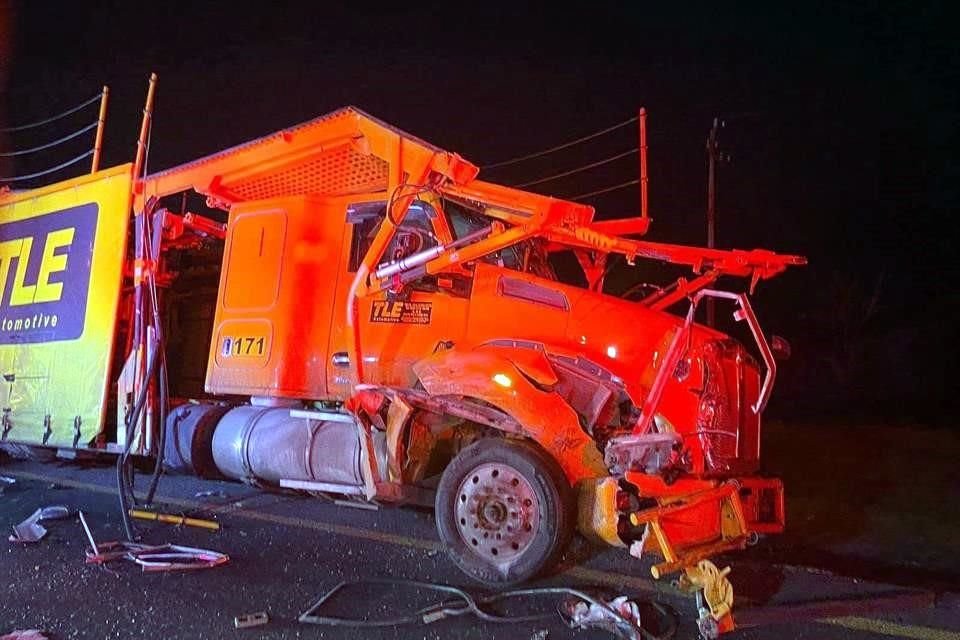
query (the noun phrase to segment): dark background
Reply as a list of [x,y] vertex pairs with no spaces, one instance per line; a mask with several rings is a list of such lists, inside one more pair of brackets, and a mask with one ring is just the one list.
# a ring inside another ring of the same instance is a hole
[[[722,117],[721,147],[731,160],[720,167],[718,245],[730,248],[762,247],[809,256],[810,266],[761,285],[754,302],[766,328],[793,342],[793,358],[783,365],[771,415],[863,422],[870,419],[953,426],[959,396],[954,375],[960,315],[952,229],[958,201],[957,123],[958,49],[947,3],[809,4],[789,8],[690,6],[674,11],[581,4],[569,11],[555,3],[507,9],[492,3],[384,10],[364,2],[333,10],[324,3],[264,4],[254,11],[239,3],[118,3],[0,2],[0,128],[32,121],[63,111],[109,85],[111,98],[103,167],[132,160],[148,74],[160,75],[149,170],[168,167],[350,104],[482,165],[549,147],[623,121],[643,105],[649,110],[652,240],[705,244],[706,136],[714,116]],[[585,164],[636,146],[636,127],[630,126],[582,145],[531,161],[482,172],[484,178],[512,185]],[[637,161],[632,157],[532,189],[568,198],[637,177]],[[44,170],[90,147],[86,136],[49,152],[0,161],[0,177]],[[94,120],[93,108],[58,126],[0,138],[4,150],[29,148]],[[632,187],[587,199],[603,218],[637,214],[638,190]],[[608,283],[615,292],[650,275],[644,268],[618,270]],[[17,183],[22,188],[81,173],[81,164],[47,178]]]

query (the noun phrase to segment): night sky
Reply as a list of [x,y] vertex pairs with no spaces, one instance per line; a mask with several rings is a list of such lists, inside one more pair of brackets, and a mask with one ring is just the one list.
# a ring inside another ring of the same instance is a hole
[[[809,256],[811,266],[761,286],[756,303],[769,328],[795,343],[778,410],[817,413],[812,407],[884,406],[883,414],[935,420],[945,402],[957,402],[950,377],[960,317],[954,260],[956,234],[949,231],[958,204],[958,48],[946,3],[823,4],[791,9],[710,5],[666,12],[635,2],[636,9],[608,9],[601,3],[583,3],[577,11],[556,10],[557,2],[520,9],[477,3],[385,11],[360,2],[351,10],[331,10],[316,2],[291,10],[265,3],[260,11],[241,11],[239,3],[74,3],[14,1],[0,48],[0,84],[8,76],[0,107],[0,128],[42,118],[80,102],[108,83],[112,91],[104,164],[132,161],[148,74],[155,70],[160,78],[149,164],[156,171],[350,104],[482,165],[558,144],[627,119],[642,105],[649,111],[651,240],[705,244],[706,136],[715,115],[727,121],[719,140],[730,161],[719,169],[719,247],[762,247]],[[482,178],[513,185],[592,162],[637,145],[635,126],[535,161],[481,172]],[[638,177],[635,157],[532,189],[558,196],[573,196]],[[587,200],[603,218],[637,215],[638,195],[635,186]],[[0,175],[30,173],[78,153],[68,146],[54,154],[10,164],[0,157]],[[32,146],[45,139],[10,136],[0,142],[6,149]],[[875,289],[880,291],[874,312],[864,312]]]

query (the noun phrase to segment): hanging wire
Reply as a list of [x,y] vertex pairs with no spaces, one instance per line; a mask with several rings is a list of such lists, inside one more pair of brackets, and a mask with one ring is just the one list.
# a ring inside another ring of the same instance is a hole
[[535,185],[550,181],[559,178],[564,177],[609,163],[629,155],[632,155],[638,151],[636,147],[605,159],[573,169],[536,180],[516,185],[517,188],[521,188]]
[[36,147],[10,152],[6,152],[0,153],[0,157],[13,157],[32,153],[50,148],[66,142],[94,129],[99,125],[97,121],[92,124],[59,139]]
[[8,133],[26,130],[44,125],[66,117],[98,101],[102,98],[103,93],[101,92],[85,102],[77,106],[52,117],[39,121],[14,127],[0,128],[0,132]]
[[79,155],[72,159],[58,165],[45,170],[30,174],[18,176],[4,177],[0,177],[0,183],[9,182],[14,182],[43,176],[72,165],[84,159],[93,155],[94,151],[91,149]]
[[569,200],[578,200],[613,191],[630,186],[635,185],[639,183],[639,179],[636,179],[606,188],[567,198]]
[[540,151],[522,156],[482,166],[482,168],[487,169],[509,165],[552,153],[581,143],[600,136],[630,124],[638,120],[638,116],[634,116],[620,123],[580,138]]

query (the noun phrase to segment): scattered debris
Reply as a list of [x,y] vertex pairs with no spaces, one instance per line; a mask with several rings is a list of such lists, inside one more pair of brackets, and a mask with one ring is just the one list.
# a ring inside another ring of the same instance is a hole
[[[324,594],[306,611],[299,616],[298,621],[303,623],[364,628],[392,627],[404,624],[428,624],[447,617],[457,616],[470,612],[485,622],[518,622],[542,620],[555,615],[551,613],[509,618],[489,613],[480,607],[477,600],[470,594],[459,588],[441,584],[389,578],[376,578],[349,582],[343,581]],[[350,586],[371,585],[383,585],[400,586],[404,588],[438,592],[445,596],[444,600],[403,616],[380,619],[333,617],[319,614],[320,609],[339,592]]]
[[239,615],[234,618],[234,626],[237,628],[246,628],[264,625],[270,620],[267,612],[256,612],[258,613]]
[[217,521],[194,518],[135,509],[129,509],[128,513],[135,518],[155,521],[178,525],[184,525],[207,529],[216,531],[220,529],[220,525]]
[[579,598],[569,598],[562,603],[558,609],[562,617],[568,626],[575,629],[583,629],[598,628],[609,632],[618,638],[625,640],[639,640],[644,637],[644,631],[641,623],[639,607],[636,603],[625,596],[620,596],[608,602],[589,603]]
[[30,630],[16,630],[10,633],[0,636],[0,640],[48,640],[47,636],[40,631],[35,629]]
[[[562,618],[573,628],[602,628],[625,640],[663,640],[673,637],[678,626],[672,613],[657,603],[647,602],[660,616],[658,623],[659,633],[655,634],[641,625],[638,603],[623,596],[608,602],[598,599],[583,591],[565,587],[541,587],[517,589],[476,597],[459,588],[442,584],[390,578],[377,578],[340,583],[324,594],[297,619],[302,623],[361,628],[394,627],[405,624],[430,624],[442,619],[470,614],[484,622],[512,624],[547,620],[557,613],[547,612],[524,615],[506,616],[491,612],[489,605],[509,599],[532,598],[547,596],[572,596],[570,601],[561,603],[558,609]],[[349,586],[384,585],[399,586],[405,589],[438,592],[444,595],[443,600],[410,613],[384,619],[334,617],[320,614],[320,609],[338,593]],[[545,640],[548,632],[544,628],[530,640]]]
[[24,521],[13,527],[13,534],[8,538],[11,542],[26,543],[35,543],[41,540],[47,534],[47,529],[40,524],[40,520],[60,519],[68,517],[70,512],[68,508],[64,506],[58,505],[45,507],[38,509]]
[[216,497],[221,498],[226,498],[226,493],[221,490],[206,490],[204,491],[200,491],[194,494],[194,498]]
[[152,572],[206,569],[222,565],[229,561],[229,556],[220,552],[171,544],[155,545],[147,545],[125,541],[115,542],[97,543],[93,537],[85,518],[80,511],[80,520],[92,550],[86,552],[86,563],[102,565],[113,560],[125,560],[133,562],[141,566],[144,572]]
[[212,568],[227,563],[230,557],[220,552],[171,544],[149,545],[122,541],[101,543],[98,546],[100,553],[87,552],[85,561],[89,564],[101,564],[120,559],[131,561],[141,566],[144,572],[176,571]]
[[547,640],[549,633],[549,629],[540,629],[532,634],[529,640]]

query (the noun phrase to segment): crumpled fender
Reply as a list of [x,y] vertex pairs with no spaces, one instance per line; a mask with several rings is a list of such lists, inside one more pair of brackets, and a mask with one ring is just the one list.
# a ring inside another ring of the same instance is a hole
[[464,396],[484,401],[507,413],[522,425],[524,434],[533,439],[555,458],[572,485],[583,479],[608,475],[602,455],[595,443],[581,428],[576,413],[564,399],[552,389],[558,378],[544,355],[532,349],[501,347],[483,347],[469,351],[452,350],[441,352],[415,363],[413,369],[428,394],[439,396]]

